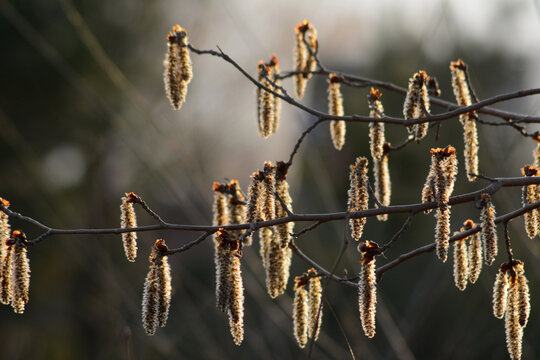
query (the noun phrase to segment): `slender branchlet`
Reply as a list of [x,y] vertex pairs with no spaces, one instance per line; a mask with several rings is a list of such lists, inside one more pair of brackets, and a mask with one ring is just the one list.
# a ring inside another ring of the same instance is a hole
[[496,318],[502,319],[506,311],[507,306],[507,302],[508,292],[509,286],[507,273],[505,268],[503,264],[499,269],[497,273],[494,285],[493,292],[493,313]]
[[[538,209],[534,209],[524,214],[525,224],[525,228],[528,235],[531,239],[535,237],[538,233],[538,226],[539,228],[538,218],[539,216]],[[524,186],[523,193],[523,197],[522,202],[524,206],[538,201],[538,186],[534,184]],[[539,171],[537,168],[530,165],[525,165],[522,169],[522,174],[525,176],[539,176]]]
[[21,314],[24,313],[25,307],[29,300],[30,272],[30,267],[27,252],[27,243],[26,236],[21,230],[15,230],[12,234],[12,239],[8,240],[8,242],[13,244],[12,274],[11,287],[12,287],[11,294],[11,304],[15,313]]
[[[259,133],[263,138],[267,138],[275,132],[274,126],[276,119],[275,105],[276,103],[274,95],[267,91],[259,88],[257,88],[257,101]],[[273,75],[271,67],[267,65],[261,60],[258,65],[259,82],[265,86],[273,89],[273,88],[269,80]]]
[[[277,86],[272,89],[278,93],[282,93],[279,87],[281,84],[281,80],[276,77],[280,74],[279,65],[279,61],[275,54],[273,54],[268,64],[272,77],[271,79],[275,84]],[[281,100],[278,96],[273,96],[274,104],[274,115],[272,127],[274,133],[276,132],[279,126],[280,115],[281,109]]]
[[[427,87],[426,88],[426,83],[429,78],[425,72],[426,71],[420,71],[414,74],[412,78],[409,79],[409,85],[404,104],[403,113],[405,120],[421,118],[428,116],[430,111],[430,105]],[[415,139],[418,141],[427,134],[428,123],[423,123],[410,126],[407,127],[409,132],[415,132]]]
[[467,246],[466,239],[462,239],[454,242],[454,264],[453,269],[454,281],[457,288],[462,291],[465,290],[467,283],[469,275],[469,266],[467,252]]
[[[381,159],[375,159],[374,161],[373,168],[375,180],[375,195],[379,201],[382,205],[386,206],[390,205],[391,191],[391,184],[388,165],[388,156],[384,155]],[[377,215],[377,219],[380,221],[385,221],[389,218],[387,214],[380,214],[382,215]]]
[[482,242],[483,246],[484,262],[488,265],[492,264],[498,252],[497,241],[497,236],[495,220],[495,210],[491,200],[491,196],[484,192],[481,197],[481,206],[480,221]]
[[[337,116],[344,116],[343,100],[340,87],[341,79],[338,75],[330,73],[328,82],[329,82],[328,92],[329,100],[329,114]],[[337,150],[341,150],[345,142],[346,126],[345,121],[339,120],[332,120],[330,123],[330,128],[331,138],[334,146]]]
[[448,206],[444,208],[438,208],[436,211],[436,216],[437,220],[436,224],[435,235],[436,251],[438,258],[444,262],[447,260],[449,243],[450,235],[450,207]]
[[322,321],[322,288],[320,278],[314,268],[311,268],[307,274],[309,278],[309,297],[308,301],[309,305],[308,317],[309,321],[308,328],[308,337],[312,338],[316,341],[318,338]]
[[[122,202],[120,207],[121,211],[121,228],[133,228],[137,227],[137,221],[133,203],[137,201],[140,198],[132,192],[128,193],[125,194],[127,195],[121,198]],[[122,234],[122,238],[125,254],[129,262],[134,262],[137,255],[137,232],[126,232]]]
[[[469,240],[468,255],[469,273],[468,278],[471,283],[475,283],[479,277],[482,267],[482,242],[480,236],[478,232],[466,238]],[[471,220],[467,220],[464,224],[464,231],[471,229],[477,225]]]
[[512,360],[517,360],[521,359],[522,349],[523,328],[520,324],[520,299],[518,278],[517,274],[512,274],[509,279],[509,287],[507,305],[505,316],[506,339],[508,352]]
[[377,291],[376,286],[375,257],[373,251],[378,250],[378,246],[375,242],[367,241],[359,247],[363,257],[361,261],[361,269],[359,279],[359,308],[362,327],[366,336],[370,338],[374,337],[376,325],[376,307],[377,299],[376,295]]
[[[366,210],[368,207],[369,194],[368,193],[368,179],[367,175],[368,169],[368,160],[364,157],[358,157],[355,164],[350,166],[350,187],[348,193],[348,211],[351,212]],[[349,221],[351,229],[351,235],[355,240],[359,240],[362,235],[364,226],[366,222],[366,217],[351,219]]]
[[[369,125],[370,150],[372,157],[373,161],[377,160],[381,160],[384,155],[385,134],[385,130],[384,123],[380,122],[381,123],[370,122]],[[380,100],[382,93],[377,89],[371,88],[370,94],[368,96],[368,102],[370,106],[370,117],[381,118],[384,114],[384,109]]]
[[308,325],[309,327],[308,318],[308,294],[305,288],[307,284],[307,280],[301,277],[296,277],[295,294],[294,298],[293,311],[293,318],[294,334],[300,348],[304,348],[307,342],[308,338]]
[[315,70],[316,64],[315,59],[309,51],[304,42],[305,39],[310,48],[311,52],[314,53],[317,51],[317,33],[315,28],[306,19],[296,25],[296,39],[294,53],[294,57],[295,71],[300,72],[306,72],[295,75],[295,91],[296,95],[300,100],[304,95],[307,80],[311,77],[311,72]]
[[191,81],[192,77],[191,61],[187,47],[188,43],[187,30],[175,24],[171,33],[167,35],[168,45],[167,57],[165,63],[165,83],[166,91],[172,106],[176,110],[180,109],[185,100],[187,89],[187,84]]

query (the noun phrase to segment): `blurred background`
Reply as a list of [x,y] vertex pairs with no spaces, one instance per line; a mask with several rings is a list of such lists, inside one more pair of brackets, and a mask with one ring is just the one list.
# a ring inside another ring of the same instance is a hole
[[[251,174],[267,161],[286,160],[300,133],[315,119],[284,104],[279,132],[265,141],[257,133],[255,89],[239,72],[219,58],[192,55],[194,77],[182,110],[174,112],[165,96],[162,78],[167,34],[176,23],[188,29],[191,44],[203,50],[219,47],[254,75],[257,61],[277,53],[282,70],[291,70],[295,24],[306,18],[318,29],[321,59],[327,67],[406,86],[409,76],[422,69],[439,80],[443,98],[453,101],[448,64],[460,57],[467,63],[479,98],[540,85],[540,3],[534,0],[496,1],[284,1],[100,1],[0,1],[0,80],[0,195],[12,202],[12,209],[58,229],[118,227],[120,197],[133,190],[167,221],[184,224],[211,224],[212,182],[237,178],[245,191]],[[273,301],[266,293],[257,244],[243,253],[243,271],[246,294],[245,342],[239,348],[232,343],[226,316],[215,309],[213,247],[211,240],[171,258],[174,291],[168,324],[151,337],[145,336],[140,319],[143,281],[148,268],[147,256],[156,237],[164,237],[171,248],[183,245],[199,234],[184,232],[141,233],[137,263],[127,263],[119,236],[54,236],[29,249],[32,273],[30,300],[24,315],[15,315],[9,306],[0,307],[0,359],[296,359],[307,354],[296,345],[292,332],[292,280],[287,293]],[[477,283],[460,292],[453,284],[451,259],[443,264],[432,254],[423,254],[386,273],[379,286],[376,338],[367,340],[360,326],[356,290],[330,282],[320,338],[313,350],[313,359],[351,359],[347,341],[357,359],[507,359],[503,321],[493,318],[490,299],[497,266],[506,260],[500,239],[500,253],[493,266],[484,269]],[[367,124],[348,124],[346,144],[340,153],[332,147],[327,124],[321,125],[303,144],[288,177],[296,213],[345,211],[349,166],[357,156],[369,156]],[[430,160],[429,148],[451,144],[462,154],[462,131],[458,120],[443,122],[438,142],[433,131],[421,142],[389,155],[393,204],[418,203]],[[509,128],[480,126],[480,171],[487,176],[519,176],[522,165],[533,162],[534,143]],[[524,261],[531,288],[532,314],[523,339],[524,359],[540,358],[539,321],[540,244],[526,237],[521,217],[509,223],[515,257]],[[325,224],[297,240],[298,247],[327,269],[332,266],[346,231],[344,221]],[[380,265],[408,251],[432,242],[435,222],[431,214],[417,216],[401,240],[376,262]],[[397,214],[384,223],[369,218],[363,238],[385,244],[400,227],[406,216]],[[311,78],[303,103],[320,110],[327,110],[326,78]],[[344,89],[345,113],[367,114],[366,89]],[[504,189],[493,198],[499,215],[520,207],[520,189]],[[502,109],[537,115],[540,109],[538,96],[496,105]],[[452,231],[458,230],[466,218],[479,218],[473,203],[452,208]],[[359,255],[352,243],[337,271],[354,276],[359,270]],[[404,97],[383,90],[382,100],[388,115],[400,116]],[[460,168],[454,193],[469,192],[487,185],[483,182],[467,183],[459,154]],[[403,127],[387,126],[387,139],[395,145],[408,136]],[[31,238],[39,235],[39,229],[13,220],[12,229],[22,229]],[[309,267],[295,256],[290,276],[304,273]],[[139,211],[139,224],[152,224],[152,219]],[[292,93],[292,79],[283,83]]]

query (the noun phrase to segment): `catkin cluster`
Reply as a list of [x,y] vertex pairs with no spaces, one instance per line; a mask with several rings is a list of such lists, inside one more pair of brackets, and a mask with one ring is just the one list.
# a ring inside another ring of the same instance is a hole
[[[258,124],[259,134],[265,139],[276,132],[279,125],[280,107],[281,109],[280,98],[265,90],[260,88],[256,89],[257,100]],[[276,56],[274,54],[269,62],[265,64],[263,61],[259,61],[258,66],[258,82],[276,92],[280,93],[280,80],[275,76],[279,75],[279,62]]]
[[143,327],[147,335],[154,335],[158,326],[163,327],[166,325],[169,311],[172,289],[170,267],[168,261],[168,256],[164,254],[168,251],[168,247],[163,239],[157,239],[153,247],[149,260],[151,264],[144,285],[142,305],[142,319]]
[[[329,115],[344,116],[343,101],[340,86],[341,78],[335,74],[330,74],[328,79],[329,85],[328,89],[329,103]],[[330,123],[330,132],[332,141],[334,146],[337,150],[341,150],[345,142],[346,126],[344,120],[332,120]]]
[[376,308],[377,298],[375,256],[377,250],[379,249],[377,244],[371,241],[367,241],[359,247],[363,257],[361,261],[361,269],[359,279],[359,311],[363,330],[366,336],[370,338],[374,337],[376,324]]
[[[350,166],[350,186],[348,192],[348,211],[353,212],[366,210],[368,206],[369,195],[368,190],[368,179],[367,175],[368,171],[368,160],[364,157],[358,157],[355,164]],[[360,218],[353,218],[349,220],[351,231],[351,235],[355,240],[359,240],[361,238],[366,220],[365,216]]]
[[[470,112],[460,115],[460,121],[463,126],[465,166],[468,180],[475,181],[476,177],[472,174],[478,174],[478,138],[476,122],[477,118],[476,112]],[[460,58],[457,61],[451,62],[450,66],[452,81],[453,91],[459,106],[470,106],[473,102],[473,93],[471,85],[468,79],[467,70],[467,66]]]
[[[300,347],[304,348],[308,340],[312,338],[317,341],[319,334],[322,321],[322,288],[320,278],[315,269],[312,268],[305,274],[295,279],[295,294],[293,304],[293,324],[295,337]],[[309,284],[309,290],[305,289]]]
[[[125,194],[127,195],[121,198],[121,228],[137,228],[137,223],[136,214],[134,208],[134,203],[139,203],[140,199],[137,195],[132,192]],[[125,254],[129,262],[134,262],[137,255],[137,232],[122,232],[122,238]]]
[[188,38],[186,30],[178,25],[175,25],[172,30],[167,36],[168,44],[166,59],[164,63],[165,69],[164,78],[167,95],[174,109],[179,110],[184,103],[187,92],[187,86],[192,78],[191,62],[188,50]]
[[294,53],[294,59],[295,71],[301,72],[295,75],[295,90],[296,96],[300,99],[304,96],[307,80],[313,75],[310,73],[316,69],[316,63],[314,55],[316,53],[318,45],[317,38],[317,32],[313,25],[306,20],[304,20],[296,25],[296,39]]
[[242,255],[241,244],[239,240],[231,237],[227,231],[220,229],[217,233],[216,241],[217,245],[216,250],[216,287],[217,305],[218,309],[228,314],[231,334],[236,345],[242,344],[244,333],[243,323],[244,311],[244,291],[243,282],[241,274],[240,260]]
[[483,245],[484,262],[488,265],[492,264],[498,252],[495,218],[496,213],[489,194],[485,193],[481,195],[480,206],[481,204],[480,220],[482,245]]
[[[468,281],[472,283],[476,282],[481,271],[482,265],[482,246],[479,231],[469,236],[454,242],[454,266],[453,271],[455,284],[458,289],[464,291]],[[466,220],[464,225],[460,230],[461,233],[471,229],[476,226],[472,220]]]
[[530,312],[530,299],[528,282],[525,276],[523,262],[518,260],[514,260],[508,263],[505,263],[500,267],[495,280],[493,291],[493,310],[494,316],[500,319],[505,318],[506,340],[508,351],[512,360],[517,360],[521,359],[523,330],[527,323]]
[[450,230],[450,206],[448,206],[449,199],[454,187],[455,178],[457,173],[457,159],[455,153],[455,149],[449,145],[444,148],[435,148],[431,149],[431,162],[430,169],[423,188],[422,195],[422,203],[436,201],[439,206],[436,211],[437,222],[435,239],[437,256],[444,262],[447,258],[449,244]]
[[[253,174],[249,189],[246,213],[247,222],[267,221],[288,216],[286,208],[292,212],[292,199],[289,192],[289,187],[286,177],[289,164],[280,161],[275,165],[266,161],[263,170]],[[292,252],[289,246],[290,236],[294,229],[294,223],[291,222],[270,227],[264,227],[259,231],[261,257],[266,273],[266,284],[269,295],[274,298],[285,292],[288,281],[291,262]],[[276,200],[276,192],[281,201]]]
[[[21,314],[24,313],[25,307],[29,300],[30,272],[30,267],[27,252],[27,242],[25,234],[18,230],[12,232],[12,237],[5,240],[3,234],[0,234],[2,238],[1,246],[2,246],[0,270],[0,303],[7,305],[11,304],[15,313]],[[4,206],[8,207],[9,203],[4,202]]]
[[[390,205],[391,190],[391,186],[388,165],[388,157],[385,151],[385,128],[384,123],[369,122],[369,128],[370,148],[373,164],[373,170],[375,181],[375,196],[382,205],[386,206]],[[380,99],[382,93],[377,89],[372,88],[368,96],[368,100],[370,108],[370,117],[381,118],[384,114],[384,109]],[[387,214],[376,215],[379,221],[385,221],[389,218]]]
[[[540,233],[540,211],[536,208],[524,214],[525,224],[525,228],[528,235],[531,239]],[[540,200],[540,187],[535,184],[524,186],[522,200],[523,206],[533,203]],[[525,176],[539,176],[539,171],[537,168],[530,165],[525,165],[522,169],[522,174]]]
[[[412,78],[409,79],[409,83],[403,110],[403,115],[406,120],[424,118],[430,114],[430,102],[426,85],[429,78],[425,71],[420,71],[414,74]],[[429,124],[425,122],[412,125],[407,127],[410,133],[414,133],[416,141],[420,141],[427,133]]]

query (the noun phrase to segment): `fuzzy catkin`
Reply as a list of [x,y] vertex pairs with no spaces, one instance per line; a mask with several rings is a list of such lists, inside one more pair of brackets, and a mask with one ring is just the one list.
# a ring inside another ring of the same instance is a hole
[[512,360],[517,360],[521,359],[522,349],[522,345],[523,329],[519,322],[519,295],[518,282],[516,277],[510,277],[510,284],[508,294],[508,299],[505,317],[506,341],[509,354]]
[[[538,209],[534,209],[524,214],[525,223],[525,227],[527,234],[531,239],[535,237],[539,232],[540,228],[540,221],[539,217],[540,213]],[[525,206],[532,203],[538,201],[540,193],[540,187],[535,184],[523,186],[522,197],[522,205]],[[529,177],[534,176],[540,176],[539,171],[536,167],[529,165],[525,165],[522,169],[522,174]]]
[[469,275],[469,266],[467,252],[467,245],[465,239],[462,239],[454,242],[454,265],[453,269],[454,281],[458,289],[462,291],[465,290],[467,283]]
[[248,191],[248,199],[246,209],[246,222],[251,223],[259,221],[262,217],[261,212],[263,189],[262,188],[262,180],[264,176],[261,171],[257,171],[251,175],[251,180]]
[[[422,203],[427,203],[431,202],[435,200],[435,190],[436,178],[437,160],[436,156],[432,153],[431,159],[431,163],[429,172],[427,176],[426,181],[423,187],[422,194]],[[424,211],[427,213],[431,212],[431,208]]]
[[[381,160],[384,155],[385,133],[385,127],[383,122],[375,123],[377,122],[370,122],[369,125],[370,151],[373,160]],[[382,95],[380,91],[372,88],[368,98],[370,102],[370,109],[369,117],[380,118],[384,115],[384,109],[380,100],[379,100]]]
[[27,253],[26,244],[26,236],[21,231],[17,230],[13,232],[13,239],[15,240],[12,263],[12,277],[11,290],[12,294],[11,303],[15,313],[21,314],[24,313],[25,307],[29,300],[30,274],[30,266]]
[[13,269],[12,265],[14,254],[15,245],[8,245],[2,242],[2,246],[5,247],[1,265],[0,282],[0,301],[2,304],[9,305],[12,300],[12,281]]
[[314,269],[310,269],[308,273],[312,276],[309,280],[309,307],[308,316],[309,320],[308,329],[308,337],[312,338],[316,341],[318,338],[322,321],[323,312],[322,309],[322,288],[321,284],[320,277],[316,276],[315,277],[316,273]]
[[439,208],[436,211],[437,222],[436,225],[435,235],[436,251],[438,258],[444,262],[447,260],[449,243],[450,233],[450,207],[447,206],[445,209]]
[[310,53],[304,42],[304,37],[312,53],[317,50],[317,33],[315,29],[307,20],[304,20],[296,25],[296,37],[294,53],[294,57],[295,71],[302,72],[309,72],[307,73],[295,74],[295,91],[296,95],[299,99],[303,98],[305,91],[307,81],[311,76],[310,72],[315,70],[316,64],[314,57]]
[[243,280],[241,275],[240,258],[235,249],[232,254],[231,275],[230,284],[231,291],[229,303],[229,322],[231,334],[236,345],[240,345],[242,343],[244,335],[244,325],[243,321],[244,315],[244,293]]
[[[386,206],[390,205],[391,191],[391,184],[388,165],[388,156],[384,155],[381,159],[374,159],[374,163],[373,168],[375,180],[375,195],[379,201],[382,205]],[[388,214],[381,214],[376,216],[379,221],[386,221],[388,218]]]
[[478,136],[476,122],[476,115],[469,113],[460,115],[460,119],[462,118],[464,142],[465,146],[464,151],[465,164],[466,174],[469,181],[475,181],[477,177],[472,174],[479,174],[478,163],[479,165],[478,154]]
[[[348,211],[351,212],[366,210],[368,207],[369,194],[367,189],[368,185],[367,170],[368,172],[368,160],[364,157],[358,157],[355,164],[350,166],[350,187],[348,193]],[[366,222],[366,217],[349,219],[351,230],[351,235],[355,240],[359,240],[362,235],[364,226]]]
[[[343,104],[343,100],[340,87],[340,78],[334,74],[330,74],[329,77],[328,97],[329,101],[329,115],[342,116],[344,115]],[[331,138],[335,149],[341,150],[345,142],[345,138],[346,130],[345,121],[341,120],[332,120],[330,123],[330,128]]]
[[362,261],[361,266],[362,266],[360,274],[359,287],[359,308],[362,327],[366,336],[371,338],[375,335],[375,331],[376,301],[377,303],[376,294],[376,287],[375,264],[374,258],[365,257]]
[[276,189],[275,184],[275,166],[270,162],[265,162],[264,166],[263,193],[263,200],[261,212],[261,216],[263,221],[272,220],[276,218],[276,204],[275,193]]
[[280,240],[277,230],[271,238],[267,248],[266,263],[266,282],[268,293],[271,298],[275,298],[285,292],[289,276],[289,271],[291,263],[292,251],[288,246],[286,247],[281,246]]
[[143,293],[142,310],[142,319],[143,327],[147,335],[154,335],[158,324],[158,290],[157,273],[154,264],[152,264],[145,280]]
[[184,102],[187,92],[187,84],[191,81],[192,77],[191,61],[187,47],[188,43],[187,31],[176,24],[171,33],[167,35],[168,43],[168,47],[167,58],[165,62],[165,83],[166,91],[172,106],[176,110],[180,109]]
[[[275,185],[276,191],[288,210],[292,212],[292,199],[289,190],[289,185],[286,179],[287,165],[283,162],[278,162],[276,168],[276,183]],[[275,225],[281,247],[289,247],[290,235],[294,230],[294,222],[290,222],[283,224]],[[276,218],[280,218],[288,216],[288,215],[285,209],[282,205],[280,201],[276,201]]]
[[305,288],[297,286],[295,289],[295,292],[293,308],[293,318],[294,334],[300,348],[304,348],[307,342],[308,338],[308,294]]
[[[426,86],[426,82],[429,77],[427,75],[424,71],[420,71],[414,74],[412,78],[409,79],[409,83],[403,110],[404,119],[408,120],[422,118],[429,115],[430,107],[428,92]],[[428,123],[421,123],[407,126],[408,131],[415,134],[415,139],[418,141],[427,134]]]
[[156,278],[158,286],[158,325],[161,327],[165,327],[168,317],[172,291],[170,267],[168,261],[168,256],[164,256],[156,261],[157,270],[156,268]]
[[[245,214],[246,212],[245,199],[240,189],[239,181],[235,180],[231,180],[228,185],[228,190],[230,194],[228,201],[229,218],[228,221],[230,225],[237,224],[241,224],[245,223]],[[243,230],[230,230],[229,233],[234,239],[238,239],[242,235]]]
[[[121,228],[133,228],[137,227],[137,221],[133,203],[133,196],[137,195],[130,193],[121,198],[122,202],[120,207],[121,211]],[[122,232],[122,238],[125,254],[128,261],[133,262],[135,261],[137,254],[137,232]]]
[[520,326],[525,327],[527,323],[530,313],[531,306],[530,305],[530,295],[528,283],[524,273],[523,264],[519,262],[515,268],[517,276],[517,299],[519,318],[519,322]]
[[[276,118],[275,105],[276,104],[274,95],[263,89],[257,88],[257,102],[259,130],[260,135],[264,138],[267,138],[275,132],[274,126]],[[261,84],[269,88],[273,88],[267,78],[272,78],[272,73],[271,68],[260,61],[258,65],[259,78],[258,79]]]
[[476,282],[480,274],[482,267],[482,243],[479,231],[469,237],[468,257],[469,267],[469,280],[472,284]]
[[[280,74],[279,65],[279,61],[274,53],[269,61],[269,65],[271,72],[272,76],[271,80],[275,83],[276,87],[271,87],[274,91],[281,94],[281,90],[279,88],[281,85],[281,80],[276,77]],[[277,131],[279,124],[281,108],[281,99],[277,96],[273,96],[274,104],[274,115],[272,127],[273,133]]]
[[509,285],[507,276],[506,271],[501,268],[497,273],[494,285],[493,292],[493,313],[496,318],[502,319],[505,313],[507,306],[507,301]]
[[261,229],[259,233],[260,243],[260,254],[262,261],[263,266],[266,270],[268,267],[268,260],[270,248],[272,243],[273,233],[272,229],[266,227]]
[[495,210],[492,204],[490,194],[484,193],[481,197],[481,202],[482,206],[480,215],[482,244],[483,244],[484,261],[487,265],[491,265],[493,262],[498,252],[497,241],[497,236],[495,220]]

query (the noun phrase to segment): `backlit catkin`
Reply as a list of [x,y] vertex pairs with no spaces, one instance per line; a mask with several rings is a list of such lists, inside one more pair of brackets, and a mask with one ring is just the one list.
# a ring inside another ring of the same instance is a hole
[[456,149],[449,145],[444,148],[432,148],[430,151],[431,155],[431,161],[430,170],[426,179],[422,192],[422,202],[425,203],[430,202],[435,200],[442,209],[446,206],[453,191],[457,170],[457,159],[455,155],[455,150]]
[[[427,75],[424,71],[420,71],[414,74],[412,78],[409,79],[409,83],[403,110],[403,115],[406,120],[423,118],[429,115],[430,109],[430,105],[428,93],[426,86],[426,83],[429,77]],[[408,131],[415,134],[415,139],[418,141],[424,137],[427,133],[428,123],[419,123],[407,127]]]
[[[276,183],[275,187],[277,193],[289,211],[293,212],[292,205],[292,199],[289,192],[289,185],[286,178],[288,167],[286,163],[279,161],[276,166],[276,172],[275,179]],[[290,240],[290,235],[294,230],[294,222],[288,222],[288,223],[276,225],[277,233],[279,237],[279,242],[282,247],[288,247]],[[288,216],[288,215],[285,209],[282,205],[280,201],[276,201],[276,218],[280,218]]]
[[[381,159],[375,159],[373,164],[373,168],[375,180],[375,195],[379,201],[382,205],[386,206],[390,205],[391,191],[391,184],[388,165],[388,156],[384,155]],[[389,218],[387,214],[381,214],[376,216],[379,221],[385,221]]]
[[[127,195],[121,198],[122,202],[120,207],[121,211],[121,228],[133,228],[137,227],[137,221],[133,203],[137,201],[138,197],[137,195],[131,192],[125,194]],[[125,254],[128,261],[133,262],[135,261],[137,254],[137,232],[122,232],[122,238]]]
[[[268,64],[270,68],[272,77],[272,81],[275,83],[276,87],[271,88],[277,93],[281,93],[281,90],[278,88],[281,84],[281,80],[276,77],[280,74],[279,65],[279,61],[277,57],[273,54]],[[279,123],[281,108],[281,99],[277,96],[273,96],[274,104],[274,115],[272,127],[273,133],[275,133],[279,127]]]
[[11,284],[12,290],[12,295],[11,304],[15,313],[21,314],[24,313],[25,307],[29,300],[30,272],[30,267],[26,249],[27,243],[25,234],[18,230],[14,230],[13,233],[14,246],[12,263],[12,280]]
[[308,338],[308,294],[305,288],[306,282],[298,277],[297,276],[296,281],[294,300],[293,307],[293,318],[294,334],[300,348],[304,348],[307,342]]
[[304,37],[312,53],[317,52],[317,33],[315,28],[306,19],[296,25],[296,39],[294,53],[294,57],[295,71],[304,73],[295,74],[295,91],[296,95],[300,100],[304,95],[307,80],[311,77],[311,72],[315,70],[316,64],[315,60],[306,46],[304,42]]
[[521,359],[522,349],[523,328],[520,324],[520,308],[519,304],[520,296],[519,292],[518,275],[514,276],[510,276],[509,282],[510,284],[508,293],[507,308],[505,314],[505,319],[506,339],[507,347],[511,360],[517,360]]
[[316,341],[318,338],[322,321],[323,312],[322,309],[322,288],[320,278],[317,274],[313,268],[308,271],[309,281],[309,297],[308,301],[309,305],[308,318],[309,318],[308,331],[308,337],[312,338]]
[[[368,160],[364,157],[358,157],[355,164],[350,166],[350,187],[348,193],[348,211],[353,212],[366,210],[368,207],[369,194],[368,193],[368,180],[367,176],[368,166]],[[351,229],[351,235],[355,240],[359,240],[362,235],[364,226],[367,218],[364,217],[351,219],[349,221]]]
[[[480,236],[480,232],[477,232],[472,235],[468,237],[469,242],[468,251],[469,274],[468,278],[471,283],[475,283],[479,277],[482,267],[482,242]],[[477,225],[471,220],[467,220],[464,224],[464,230],[469,230]]]
[[180,109],[185,100],[187,89],[187,85],[192,79],[191,61],[187,47],[188,43],[188,39],[186,30],[175,24],[171,33],[167,35],[168,47],[167,58],[165,62],[165,85],[167,94],[172,106],[176,110]]
[[482,205],[480,216],[481,235],[483,247],[484,261],[488,266],[492,264],[498,252],[497,241],[497,236],[495,220],[495,210],[491,201],[490,194],[484,193],[481,197],[481,207]]
[[[378,123],[374,122],[370,122],[369,125],[370,150],[373,160],[381,159],[384,155],[385,134],[385,130],[384,123],[380,122]],[[370,94],[368,96],[368,101],[370,105],[370,110],[369,117],[380,118],[384,115],[384,109],[380,100],[382,93],[377,89],[371,88]]]
[[[10,229],[9,218],[7,214],[0,210],[0,302],[3,304],[9,304],[11,300],[11,264],[13,253],[12,251],[13,247],[6,244],[10,237]],[[10,203],[6,200],[0,197],[0,201],[5,208],[9,207]]]
[[[366,336],[372,338],[375,334],[376,320],[375,322],[376,312],[376,304],[377,300],[376,295],[377,291],[376,287],[375,258],[368,252],[362,252],[363,258],[361,261],[361,267],[359,283],[359,310],[362,327]],[[375,246],[373,242],[367,241],[362,248],[370,249]]]
[[[263,138],[267,138],[275,132],[274,126],[276,118],[275,105],[276,104],[274,95],[263,89],[257,88],[257,101],[259,133]],[[258,79],[261,84],[269,88],[273,89],[273,88],[269,80],[272,76],[272,69],[261,60],[258,64],[258,72],[259,76]]]
[[531,307],[530,304],[530,294],[529,289],[528,282],[525,276],[524,271],[523,262],[518,261],[514,268],[517,275],[517,281],[518,303],[519,323],[522,327],[526,327],[530,312]]
[[508,277],[506,273],[506,269],[502,266],[498,270],[495,281],[493,291],[493,313],[496,318],[502,319],[505,313],[507,305],[508,290],[509,288]]
[[275,194],[276,190],[275,183],[276,185],[275,176],[275,166],[270,162],[265,162],[264,166],[263,193],[262,199],[263,201],[261,211],[261,216],[263,221],[272,220],[276,218],[276,203]]
[[[538,209],[534,209],[524,214],[525,224],[525,228],[528,235],[531,239],[535,237],[538,233],[538,226],[539,228],[538,218],[539,214]],[[538,187],[535,183],[524,187],[523,192],[523,197],[522,202],[523,206],[533,203],[539,200],[538,197]],[[525,165],[522,169],[522,174],[525,176],[538,176],[539,172],[537,168],[529,165]]]
[[435,233],[436,253],[438,258],[444,262],[447,260],[449,243],[450,235],[450,208],[448,205],[445,209],[441,208],[436,209],[436,217],[437,219]]
[[469,272],[469,268],[467,252],[467,246],[466,239],[462,239],[454,242],[454,264],[453,269],[454,281],[457,288],[462,291],[465,290],[467,284]]
[[[329,115],[342,116],[344,115],[343,104],[343,100],[340,87],[341,78],[335,74],[329,74],[329,85],[328,90],[329,98]],[[331,138],[334,146],[337,150],[341,150],[345,142],[345,138],[346,130],[345,121],[341,120],[332,120],[330,123],[330,128]]]
[[[229,224],[233,225],[236,224],[241,224],[245,223],[245,214],[246,212],[245,199],[241,191],[239,183],[237,180],[230,180],[228,186],[229,200],[228,198],[229,220]],[[243,230],[230,230],[229,233],[234,239],[238,239],[242,235]]]

